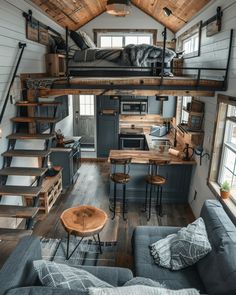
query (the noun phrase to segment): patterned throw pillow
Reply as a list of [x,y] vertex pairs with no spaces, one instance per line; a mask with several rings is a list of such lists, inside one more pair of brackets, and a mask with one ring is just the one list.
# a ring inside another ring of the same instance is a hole
[[173,290],[155,287],[154,287],[138,285],[136,286],[123,287],[105,288],[89,288],[89,295],[200,295],[200,293],[195,289],[189,289]]
[[155,287],[165,288],[165,286],[156,281],[153,280],[148,278],[142,277],[135,277],[133,278],[125,283],[126,284],[122,285],[128,287],[126,286],[142,285],[146,286]]
[[205,256],[211,251],[211,246],[209,242],[204,222],[202,218],[198,218],[197,220],[185,227],[178,231],[177,234],[172,234],[150,245],[150,250],[155,262],[156,263],[161,266],[173,270],[179,270],[191,265],[192,265]]
[[202,218],[198,218],[196,221],[190,224],[185,228],[183,228],[179,231],[178,231],[176,239],[172,242],[171,249],[171,262],[172,270],[178,270],[186,267],[192,265],[205,256],[212,250],[211,246],[209,242],[204,222]]
[[71,267],[65,264],[60,264],[49,261],[42,260],[38,260],[33,262],[34,267],[37,272],[42,285],[49,287],[57,287],[67,289],[71,289],[83,291],[87,291],[89,287],[111,288],[112,286],[106,282],[99,279],[90,273],[84,270],[77,268]]

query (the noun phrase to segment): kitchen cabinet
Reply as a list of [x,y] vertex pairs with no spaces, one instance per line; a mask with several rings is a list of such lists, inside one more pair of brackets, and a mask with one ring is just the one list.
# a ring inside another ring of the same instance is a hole
[[97,99],[97,157],[108,157],[109,153],[111,149],[118,149],[118,143],[119,121],[119,101],[110,99],[110,96],[98,96]]
[[62,173],[62,180],[63,188],[67,188],[75,182],[78,176],[78,171],[80,164],[81,154],[80,145],[80,141],[81,137],[74,137],[74,142],[70,143],[71,144],[66,144],[62,147],[56,147],[51,149],[50,157],[50,161],[51,161],[53,166],[60,166],[63,168]]
[[[176,107],[176,97],[174,96],[168,96],[168,101],[161,102],[156,100],[156,96],[152,96],[148,97],[148,114],[155,114],[162,115],[163,118],[170,118],[175,117]],[[162,105],[163,103],[163,107]]]

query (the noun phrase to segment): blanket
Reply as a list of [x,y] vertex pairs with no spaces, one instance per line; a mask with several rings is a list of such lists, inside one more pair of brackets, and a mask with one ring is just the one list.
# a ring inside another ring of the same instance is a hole
[[[161,63],[162,61],[163,48],[157,46],[145,44],[136,45],[130,44],[121,49],[97,49],[99,48],[91,49],[93,48],[80,51],[76,51],[74,57],[73,56],[74,61],[79,62],[90,62],[99,59],[103,59],[114,62],[118,63],[119,65],[130,66],[144,67],[149,66],[153,63],[157,62]],[[175,52],[171,50],[166,48],[165,51],[165,58],[164,60],[166,64],[171,61],[175,56]]]

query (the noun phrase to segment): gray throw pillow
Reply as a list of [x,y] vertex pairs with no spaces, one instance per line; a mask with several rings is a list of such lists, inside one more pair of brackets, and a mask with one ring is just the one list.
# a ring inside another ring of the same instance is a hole
[[173,270],[179,270],[191,265],[192,265],[205,256],[211,251],[211,246],[209,242],[204,222],[202,218],[199,218],[192,223],[178,231],[177,234],[172,234],[150,245],[150,250],[155,262],[156,263],[161,266]]
[[192,265],[204,257],[212,250],[207,234],[204,221],[201,217],[195,221],[187,226],[188,227],[182,229],[178,231],[176,239],[172,242],[171,247],[171,262],[172,270],[178,270],[186,267]]
[[42,285],[49,287],[57,287],[67,289],[78,290],[83,291],[87,291],[89,287],[99,287],[103,288],[107,287],[109,288],[113,287],[113,286],[104,281],[99,279],[90,273],[84,270],[66,265],[67,264],[59,264],[54,262],[42,260],[38,260],[33,262],[34,267],[38,275]]
[[153,280],[148,278],[142,277],[135,277],[125,283],[123,286],[128,286],[141,285],[153,287],[160,287],[165,288],[165,286],[156,281]]
[[89,288],[89,295],[199,295],[200,293],[195,289],[189,289],[173,290],[155,287],[154,287],[138,285],[136,286],[123,287],[105,288]]

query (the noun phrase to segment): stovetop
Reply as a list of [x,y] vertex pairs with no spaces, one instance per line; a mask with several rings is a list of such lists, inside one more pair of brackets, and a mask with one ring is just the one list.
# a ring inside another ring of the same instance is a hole
[[143,128],[121,128],[120,130],[120,134],[143,134]]

